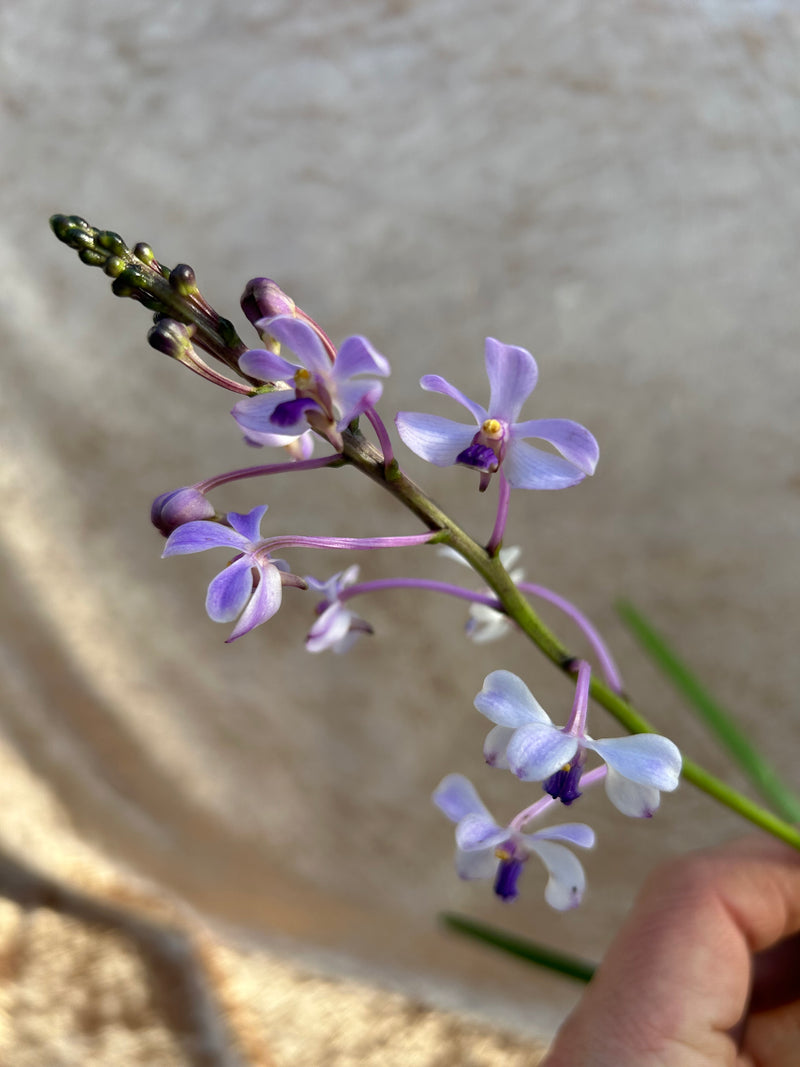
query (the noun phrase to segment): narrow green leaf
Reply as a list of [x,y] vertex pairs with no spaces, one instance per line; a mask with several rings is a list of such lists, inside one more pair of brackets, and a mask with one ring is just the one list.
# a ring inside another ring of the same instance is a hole
[[620,602],[617,606],[618,613],[640,645],[702,720],[712,734],[726,750],[747,776],[761,795],[782,818],[790,822],[800,822],[800,798],[779,777],[774,767],[754,748],[750,739],[737,725],[732,715],[717,702],[694,674],[640,612],[627,602]]
[[493,947],[533,964],[586,983],[590,981],[597,966],[588,961],[568,955],[475,920],[450,913],[444,913],[439,917],[443,924],[450,929],[481,941]]

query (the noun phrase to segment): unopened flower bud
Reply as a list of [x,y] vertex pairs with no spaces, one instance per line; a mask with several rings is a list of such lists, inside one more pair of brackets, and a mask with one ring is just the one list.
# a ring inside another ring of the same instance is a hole
[[240,301],[242,309],[251,324],[256,325],[259,320],[277,315],[287,315],[296,316],[296,305],[273,280],[266,278],[254,278],[247,283]]
[[147,341],[155,349],[183,363],[193,356],[193,348],[190,329],[185,325],[173,319],[163,318],[156,323],[148,332]]
[[170,271],[168,279],[170,287],[179,295],[185,297],[194,295],[198,293],[198,288],[196,282],[196,276],[192,267],[187,264],[179,264]]
[[215,517],[215,509],[208,499],[200,491],[193,487],[183,487],[159,495],[153,502],[151,509],[151,523],[166,537],[180,526],[192,521],[209,519]]
[[155,259],[155,255],[151,247],[144,242],[139,242],[134,248],[134,255],[142,262],[146,265],[151,265]]

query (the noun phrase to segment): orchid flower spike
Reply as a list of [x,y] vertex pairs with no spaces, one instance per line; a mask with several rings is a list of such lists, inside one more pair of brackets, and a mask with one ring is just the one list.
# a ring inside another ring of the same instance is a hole
[[450,774],[443,779],[433,794],[433,801],[450,820],[456,823],[456,870],[462,879],[494,878],[494,892],[504,900],[514,900],[518,895],[517,882],[525,864],[532,855],[538,856],[548,870],[549,878],[545,891],[545,901],[556,910],[568,910],[580,904],[586,885],[585,873],[580,862],[564,844],[590,849],[595,843],[594,831],[585,824],[575,823],[545,828],[528,835],[512,825],[502,827],[494,821],[469,779],[459,774]]
[[286,382],[290,389],[258,394],[238,401],[231,412],[249,440],[266,443],[262,435],[280,435],[299,436],[310,427],[326,437],[339,452],[342,446],[341,433],[352,420],[374,406],[382,393],[382,384],[375,376],[386,377],[391,372],[388,362],[362,335],[345,339],[335,359],[327,350],[319,334],[305,321],[289,315],[278,315],[255,323],[260,332],[269,334],[296,354],[297,363],[290,362],[277,353],[264,349],[249,350],[240,357],[239,364],[242,371],[252,378],[267,382]]
[[209,520],[198,520],[179,526],[168,538],[162,557],[199,552],[218,547],[234,548],[238,554],[209,584],[206,601],[206,611],[214,622],[238,621],[226,642],[231,642],[247,633],[273,616],[281,606],[283,585],[306,588],[303,579],[289,572],[284,560],[270,558],[269,551],[271,541],[261,538],[260,523],[268,507],[264,504],[245,514],[231,512],[226,515],[228,526]]
[[575,701],[569,723],[562,729],[556,726],[519,677],[506,670],[491,671],[474,701],[475,708],[496,724],[485,739],[484,754],[489,765],[509,769],[522,781],[542,781],[545,792],[569,805],[581,795],[578,786],[588,751],[594,751],[608,766],[604,787],[611,802],[624,814],[635,817],[650,817],[658,809],[661,791],[672,791],[678,786],[682,757],[674,743],[663,736],[647,733],[595,741],[585,732],[590,666],[582,660],[579,670]]
[[[421,413],[401,412],[395,417],[400,438],[416,454],[438,466],[465,465],[481,472],[480,490],[487,489],[491,475],[502,467],[510,488],[558,489],[574,485],[594,473],[599,454],[597,442],[590,432],[577,422],[561,419],[517,420],[524,402],[536,386],[538,375],[536,361],[527,350],[486,338],[485,363],[490,385],[489,409],[473,402],[441,376],[425,375],[420,382],[423,389],[444,394],[462,404],[475,419],[479,429],[438,416]],[[557,456],[525,443],[523,439],[531,437],[547,441],[562,455]]]
[[372,634],[373,630],[369,623],[355,615],[340,598],[344,589],[357,581],[359,570],[358,565],[354,565],[323,582],[309,575],[305,576],[305,582],[309,588],[321,594],[322,599],[317,608],[318,617],[310,629],[305,642],[308,652],[317,653],[329,648],[338,653],[343,653],[349,650],[361,635],[367,633]]

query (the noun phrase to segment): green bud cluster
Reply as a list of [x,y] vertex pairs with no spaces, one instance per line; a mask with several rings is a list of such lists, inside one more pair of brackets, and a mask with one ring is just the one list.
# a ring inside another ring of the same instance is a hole
[[140,241],[132,250],[117,232],[98,229],[79,216],[59,215],[51,216],[50,225],[57,239],[76,251],[82,263],[101,268],[112,281],[112,292],[117,296],[135,299],[153,313],[156,323],[165,317],[193,328],[192,339],[195,344],[239,374],[238,358],[247,348],[230,321],[217,313],[202,296],[197,285],[194,269],[182,263],[171,269],[159,264],[151,247]]

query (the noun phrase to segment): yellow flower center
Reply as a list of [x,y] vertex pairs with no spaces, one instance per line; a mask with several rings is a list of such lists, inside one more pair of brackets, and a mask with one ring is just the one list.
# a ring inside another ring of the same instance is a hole
[[499,438],[502,436],[502,425],[497,419],[489,418],[484,421],[482,425],[482,430],[484,434],[490,437]]

